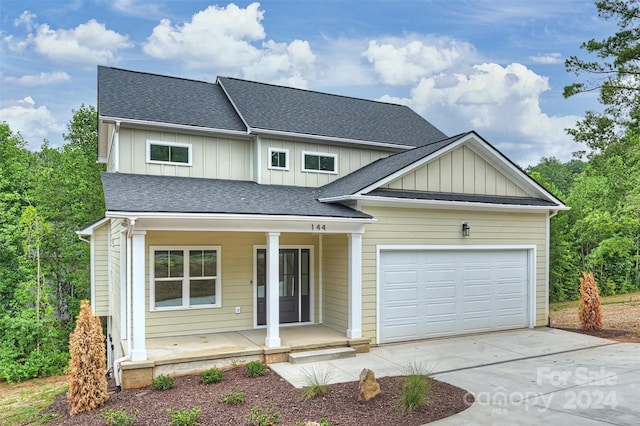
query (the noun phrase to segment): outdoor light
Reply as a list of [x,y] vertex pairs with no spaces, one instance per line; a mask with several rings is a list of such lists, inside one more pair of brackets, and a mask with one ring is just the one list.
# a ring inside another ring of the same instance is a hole
[[469,222],[464,221],[462,224],[461,229],[463,237],[469,236],[470,234],[470,227],[468,223]]

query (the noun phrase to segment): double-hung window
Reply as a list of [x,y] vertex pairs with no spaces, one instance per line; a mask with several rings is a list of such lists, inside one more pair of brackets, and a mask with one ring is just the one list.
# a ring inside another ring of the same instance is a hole
[[184,309],[197,308],[221,307],[220,259],[220,246],[192,247],[170,247],[156,246],[151,248],[150,259],[151,266],[150,270],[151,296],[150,305],[152,310]]
[[168,164],[190,166],[192,165],[192,148],[191,144],[161,141],[147,140],[146,151],[146,163]]
[[310,152],[302,152],[302,162],[303,166],[302,170],[306,172],[333,173],[337,173],[337,154]]
[[288,155],[288,150],[279,148],[269,148],[269,163],[268,168],[270,169],[285,170],[289,170]]

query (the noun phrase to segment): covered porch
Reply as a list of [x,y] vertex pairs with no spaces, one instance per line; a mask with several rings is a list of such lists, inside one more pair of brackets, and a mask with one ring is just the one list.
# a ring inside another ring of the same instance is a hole
[[348,338],[344,333],[319,324],[281,327],[279,333],[281,342],[280,346],[275,348],[267,346],[265,342],[268,330],[264,328],[217,333],[151,338],[146,339],[147,360],[141,361],[125,361],[120,366],[122,377],[122,387],[126,389],[146,386],[150,384],[153,377],[163,374],[175,376],[193,374],[215,367],[225,369],[259,359],[267,364],[288,361],[289,354],[331,348],[352,348],[358,353],[369,352],[370,338]]

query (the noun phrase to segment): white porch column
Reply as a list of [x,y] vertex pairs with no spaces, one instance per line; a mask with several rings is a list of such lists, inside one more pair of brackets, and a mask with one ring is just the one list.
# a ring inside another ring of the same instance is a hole
[[267,321],[267,333],[265,339],[265,345],[268,347],[278,347],[282,344],[279,335],[279,237],[280,233],[276,232],[269,232],[267,235],[267,244],[266,285],[267,289],[266,294]]
[[131,237],[132,242],[131,246],[132,266],[131,280],[132,290],[132,295],[130,303],[132,304],[132,332],[130,337],[132,340],[131,361],[143,361],[147,359],[147,354],[145,340],[145,241],[145,237],[146,231],[133,231]]
[[353,233],[348,236],[349,243],[348,266],[348,326],[346,334],[348,338],[358,338],[362,337],[362,233]]

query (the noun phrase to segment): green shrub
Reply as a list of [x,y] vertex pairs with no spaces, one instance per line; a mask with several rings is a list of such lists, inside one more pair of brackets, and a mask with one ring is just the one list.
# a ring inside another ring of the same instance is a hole
[[128,426],[133,425],[136,421],[139,415],[139,410],[136,409],[132,417],[127,415],[125,407],[121,406],[118,410],[110,409],[106,408],[100,411],[100,417],[106,420],[108,426]]
[[432,380],[424,367],[420,364],[410,364],[408,367],[408,374],[402,378],[402,392],[400,405],[403,412],[407,413],[411,413],[420,406],[429,402],[429,394],[432,384]]
[[[246,417],[249,422],[253,425],[258,426],[271,426],[275,424],[279,423],[280,417],[280,413],[278,412],[269,413],[262,408],[257,406],[254,406]],[[269,404],[267,408],[269,411],[273,408],[273,404]]]
[[303,369],[302,373],[304,377],[305,383],[301,391],[302,399],[307,400],[320,395],[325,395],[327,391],[327,386],[333,373],[327,368],[320,368],[315,366],[310,369]]
[[219,402],[223,403],[232,404],[239,404],[244,402],[244,393],[242,390],[238,391],[233,391],[233,390],[228,392],[223,395]]
[[314,421],[313,421],[299,422],[301,421],[296,422],[296,426],[331,426],[329,421],[324,417],[322,417],[318,422]]
[[218,383],[222,381],[224,375],[223,371],[215,367],[214,368],[201,372],[200,375],[201,381],[206,384]]
[[247,374],[251,377],[255,377],[262,376],[264,375],[266,370],[266,366],[263,362],[259,360],[249,362],[246,366],[246,368]]
[[152,380],[152,387],[157,390],[166,390],[170,389],[174,386],[175,380],[173,377],[166,375],[163,374],[158,376]]
[[173,410],[169,409],[168,412],[172,426],[192,426],[196,424],[200,416],[201,410],[200,406],[196,406],[189,410],[186,408],[179,410]]

